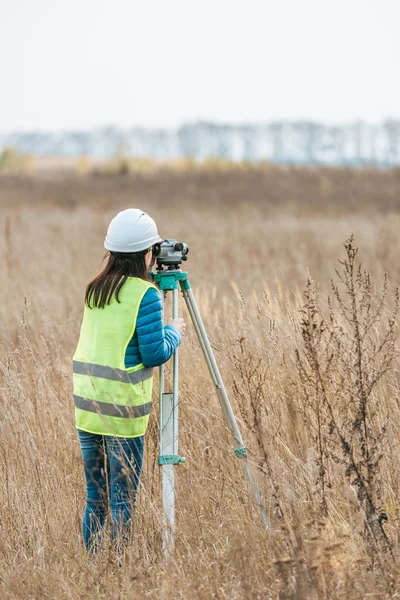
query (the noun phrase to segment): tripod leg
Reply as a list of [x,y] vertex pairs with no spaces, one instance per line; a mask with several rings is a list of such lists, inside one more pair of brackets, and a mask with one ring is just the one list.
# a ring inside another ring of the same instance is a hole
[[[174,548],[174,533],[175,521],[174,488],[175,480],[174,465],[184,461],[178,455],[178,350],[173,356],[173,389],[172,393],[164,393],[164,387],[165,383],[164,366],[160,366],[160,389],[159,393],[160,411],[160,448],[159,463],[162,467],[162,489],[163,511],[163,552],[165,565],[167,564],[169,556],[172,552]],[[178,315],[178,289],[173,290],[173,316],[175,319]]]
[[[176,350],[173,356],[173,394],[174,398],[173,409],[173,455],[178,456],[178,421],[179,381],[179,349]],[[178,318],[178,290],[177,288],[173,290],[173,319]]]
[[[172,552],[174,544],[174,528],[175,522],[174,499],[174,464],[162,464],[162,490],[163,512],[162,522],[163,524],[163,532],[162,536],[164,561],[167,565],[169,554]],[[163,393],[162,398],[162,412],[160,412],[161,441],[160,446],[160,455],[167,454],[173,454],[173,413],[174,399],[172,393]]]
[[241,462],[252,492],[255,498],[259,513],[266,527],[268,526],[268,517],[265,509],[262,503],[260,493],[256,484],[254,477],[247,459],[247,452],[241,435],[223,382],[199,311],[194,298],[193,293],[188,282],[181,282],[181,290],[184,298],[197,335],[201,347],[220,403],[225,420],[232,434],[234,442],[235,453]]

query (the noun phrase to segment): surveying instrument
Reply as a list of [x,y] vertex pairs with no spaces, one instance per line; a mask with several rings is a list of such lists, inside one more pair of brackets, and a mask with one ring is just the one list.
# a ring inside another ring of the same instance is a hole
[[[188,273],[181,270],[181,263],[187,260],[188,246],[175,240],[167,240],[153,247],[153,255],[156,259],[157,271],[154,275],[154,280],[161,291],[164,302],[167,292],[172,291],[172,318],[178,318],[178,289],[181,291],[187,307],[214,386],[219,400],[225,421],[233,437],[234,453],[240,460],[264,525],[268,527],[268,519],[266,511],[261,501],[261,497],[248,461],[248,455],[233,412],[200,314],[194,298],[188,278]],[[164,392],[165,378],[164,364],[159,367],[160,446],[158,462],[162,469],[163,533],[163,551],[165,563],[174,547],[175,509],[174,502],[174,467],[186,461],[178,452],[178,380],[179,376],[178,363],[179,350],[173,356],[173,371],[172,392]]]

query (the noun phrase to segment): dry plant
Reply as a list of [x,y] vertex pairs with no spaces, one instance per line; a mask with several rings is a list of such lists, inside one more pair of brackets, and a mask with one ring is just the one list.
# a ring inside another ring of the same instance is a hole
[[324,317],[314,283],[309,279],[305,294],[306,302],[301,312],[303,316],[301,324],[304,349],[296,352],[298,370],[303,390],[305,423],[315,447],[322,515],[327,516],[329,491],[332,486],[332,461],[342,466],[346,477],[355,493],[358,507],[370,539],[371,547],[377,551],[391,551],[391,544],[384,528],[387,517],[385,512],[379,510],[382,500],[380,463],[384,455],[384,439],[390,418],[388,412],[382,406],[378,386],[384,384],[383,379],[388,372],[396,356],[395,335],[396,319],[399,308],[399,291],[397,286],[394,295],[394,306],[390,312],[387,306],[388,280],[386,274],[381,292],[375,293],[370,275],[356,260],[358,250],[354,245],[354,240],[351,236],[345,245],[346,257],[341,263],[341,269],[336,271],[337,280],[332,282],[333,298],[328,300],[328,315]]

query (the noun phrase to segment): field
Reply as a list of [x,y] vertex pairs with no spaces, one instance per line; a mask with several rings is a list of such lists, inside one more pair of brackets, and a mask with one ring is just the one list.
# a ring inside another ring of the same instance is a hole
[[[256,168],[186,170],[181,172],[168,169],[147,173],[80,173],[56,171],[0,175],[0,245],[2,288],[0,311],[0,573],[1,599],[132,599],[136,598],[263,599],[333,599],[392,598],[400,596],[399,563],[400,409],[397,347],[396,283],[400,281],[400,172],[265,167]],[[80,522],[85,499],[83,471],[73,417],[71,361],[79,332],[85,284],[100,270],[106,227],[117,210],[132,206],[144,209],[156,220],[161,235],[188,242],[190,251],[186,268],[238,420],[272,525],[265,531],[249,494],[193,331],[189,326],[180,355],[180,452],[188,461],[177,469],[176,508],[177,512],[176,555],[166,571],[162,564],[160,471],[157,465],[158,407],[154,401],[136,517],[136,535],[121,567],[116,566],[107,550],[88,566],[80,535]]]

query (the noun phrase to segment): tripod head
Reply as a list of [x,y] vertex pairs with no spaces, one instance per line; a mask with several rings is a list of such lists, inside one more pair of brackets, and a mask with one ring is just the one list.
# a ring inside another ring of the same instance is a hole
[[186,261],[188,257],[187,256],[189,249],[187,244],[172,239],[168,240],[165,240],[160,244],[153,245],[153,256],[156,260],[157,268],[158,272],[165,270],[174,270],[179,269],[182,262]]

